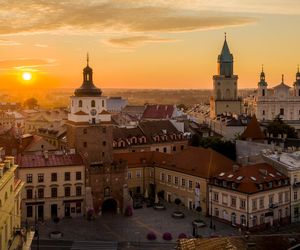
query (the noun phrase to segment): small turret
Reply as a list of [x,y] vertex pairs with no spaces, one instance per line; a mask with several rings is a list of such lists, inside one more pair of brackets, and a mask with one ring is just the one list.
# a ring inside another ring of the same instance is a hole
[[265,75],[263,65],[262,66],[262,70],[260,76],[260,81],[258,83],[258,91],[260,96],[266,96],[267,91],[267,87],[268,85],[266,81],[265,80]]
[[298,69],[296,75],[296,81],[294,83],[295,96],[300,96],[300,75],[299,66],[298,64]]

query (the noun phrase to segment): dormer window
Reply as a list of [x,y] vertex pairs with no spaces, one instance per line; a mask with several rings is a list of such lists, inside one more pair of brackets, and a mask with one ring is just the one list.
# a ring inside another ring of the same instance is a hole
[[132,144],[136,144],[137,142],[137,138],[135,137],[134,136],[131,140],[131,141]]
[[82,107],[83,105],[82,100],[79,100],[78,107]]
[[95,104],[95,100],[92,100],[91,103],[91,107],[95,107],[96,105]]
[[271,181],[268,183],[268,187],[271,188],[273,187],[273,183]]

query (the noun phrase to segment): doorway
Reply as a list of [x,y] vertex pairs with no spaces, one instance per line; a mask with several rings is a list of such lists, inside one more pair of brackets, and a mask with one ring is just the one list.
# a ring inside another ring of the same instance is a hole
[[110,198],[110,199],[105,200],[102,205],[102,213],[108,213],[106,212],[115,213],[117,212],[117,201],[114,199]]
[[71,213],[70,215],[70,203],[65,203],[65,217],[70,217]]
[[38,219],[39,221],[43,221],[44,219],[44,206],[42,205],[38,205]]
[[57,218],[57,204],[51,204],[51,217],[52,219]]

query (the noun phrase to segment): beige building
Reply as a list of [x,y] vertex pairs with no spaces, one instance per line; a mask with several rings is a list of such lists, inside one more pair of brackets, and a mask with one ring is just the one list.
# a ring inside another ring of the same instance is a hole
[[32,221],[36,218],[41,221],[52,218],[73,217],[84,215],[86,211],[85,194],[85,168],[81,156],[77,154],[59,154],[61,155],[44,153],[44,155],[20,155],[18,158],[18,162],[19,166],[18,173],[19,178],[25,182],[25,186],[22,197],[22,220]]
[[279,225],[290,222],[290,193],[289,178],[271,166],[265,163],[241,167],[235,165],[232,170],[219,173],[211,182],[209,193],[210,193],[210,213],[216,218],[225,222],[231,223],[232,225],[247,228],[264,228],[267,226]]
[[237,94],[237,86],[238,76],[233,74],[233,55],[231,54],[225,36],[225,39],[221,53],[218,57],[218,74],[213,76],[213,95],[210,100],[210,117],[213,118],[222,113],[241,114],[242,112],[242,107],[241,98]]
[[291,182],[291,221],[296,222],[300,221],[300,164],[300,151],[290,152],[291,153],[285,152],[279,153],[272,150],[266,150],[262,155],[263,159],[279,171],[283,173],[290,178]]
[[18,246],[22,246],[23,242],[21,236],[16,232],[20,232],[21,228],[21,212],[20,208],[21,200],[21,194],[24,184],[21,180],[16,178],[16,171],[18,167],[14,162],[14,157],[5,157],[4,161],[0,163],[0,222],[0,249],[10,249],[11,246],[17,247]]
[[233,161],[218,153],[210,149],[189,147],[181,151],[173,154],[168,154],[154,151],[154,152],[119,153],[114,155],[114,159],[120,161],[126,161],[128,166],[127,179],[128,188],[132,195],[148,193],[149,197],[154,197],[156,193],[160,193],[163,199],[169,202],[173,202],[177,198],[181,199],[182,204],[191,209],[196,209],[199,207],[204,214],[208,213],[208,191],[207,186],[210,178],[223,171],[227,171],[232,169]]

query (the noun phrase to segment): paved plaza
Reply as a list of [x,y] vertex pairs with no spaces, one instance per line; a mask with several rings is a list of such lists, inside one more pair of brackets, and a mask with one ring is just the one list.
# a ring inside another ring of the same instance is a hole
[[216,227],[215,231],[209,228],[210,223],[210,219],[203,216],[199,216],[196,212],[188,210],[180,206],[180,210],[184,212],[186,218],[178,219],[172,218],[171,213],[178,208],[172,204],[166,204],[166,210],[159,211],[152,208],[145,208],[137,209],[133,211],[133,216],[127,217],[122,215],[106,214],[97,217],[95,220],[89,221],[84,218],[77,218],[63,219],[56,225],[51,221],[49,221],[39,225],[40,237],[42,239],[48,239],[50,232],[57,230],[61,231],[64,235],[63,240],[91,241],[102,240],[124,242],[149,242],[146,237],[148,232],[154,232],[157,237],[156,242],[165,242],[162,238],[163,233],[168,232],[172,233],[174,243],[175,243],[179,234],[184,233],[188,236],[192,236],[192,220],[199,218],[205,221],[207,226],[200,229],[199,232],[201,236],[209,236],[213,234],[220,235],[234,235],[238,234],[238,231],[230,226],[216,221],[213,221]]

